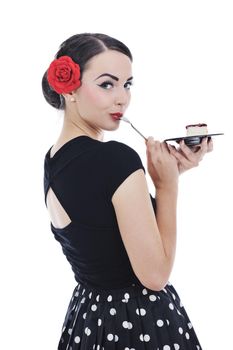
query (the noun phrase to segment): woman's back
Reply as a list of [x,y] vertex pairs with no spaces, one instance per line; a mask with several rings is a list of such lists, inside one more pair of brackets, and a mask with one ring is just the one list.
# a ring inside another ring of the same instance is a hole
[[[79,136],[67,142],[50,159],[50,150],[46,153],[45,162],[45,168],[44,187],[46,204],[48,204],[48,193],[52,190],[59,204],[57,213],[53,208],[55,216],[59,217],[59,212],[63,211],[69,219],[64,227],[56,227],[51,221],[51,228],[57,240],[61,243],[64,253],[71,263],[77,281],[98,288],[105,288],[124,287],[135,281],[139,282],[133,271],[121,237],[115,212],[112,202],[112,197],[116,190],[128,176],[138,170],[145,171],[138,154],[128,146],[122,143],[114,141],[104,142],[97,141],[85,136]],[[52,208],[52,200],[49,204]]]

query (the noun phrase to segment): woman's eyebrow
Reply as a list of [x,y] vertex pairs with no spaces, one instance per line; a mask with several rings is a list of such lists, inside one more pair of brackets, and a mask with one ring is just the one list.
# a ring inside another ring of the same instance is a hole
[[[96,80],[100,78],[100,77],[107,76],[117,81],[119,81],[119,78],[111,74],[107,73],[104,73],[102,74],[95,79]],[[132,77],[131,77],[126,80],[128,81],[133,79],[133,77]]]

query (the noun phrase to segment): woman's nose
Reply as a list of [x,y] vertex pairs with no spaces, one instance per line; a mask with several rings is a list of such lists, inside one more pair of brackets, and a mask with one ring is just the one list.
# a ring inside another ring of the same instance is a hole
[[124,88],[119,88],[116,95],[115,100],[115,102],[118,106],[119,104],[121,105],[125,105],[129,102],[130,94],[129,96],[129,91]]

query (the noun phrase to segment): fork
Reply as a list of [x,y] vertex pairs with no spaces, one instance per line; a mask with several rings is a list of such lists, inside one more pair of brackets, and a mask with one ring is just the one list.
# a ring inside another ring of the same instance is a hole
[[133,124],[131,123],[129,119],[124,116],[119,119],[122,120],[130,124],[135,131],[139,134],[147,141],[147,139],[139,130],[135,128]]

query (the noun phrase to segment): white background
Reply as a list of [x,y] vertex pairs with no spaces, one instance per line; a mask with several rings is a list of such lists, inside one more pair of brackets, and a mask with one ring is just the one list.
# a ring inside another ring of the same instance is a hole
[[[214,137],[214,151],[208,154],[198,167],[180,177],[177,256],[170,280],[176,288],[189,315],[204,350],[232,349],[232,295],[233,291],[232,278],[232,175],[231,124],[233,113],[232,99],[233,89],[233,56],[232,45],[233,23],[232,2],[224,0],[168,1],[82,1],[56,1],[45,2],[9,1],[1,11],[1,196],[2,200],[0,265],[1,269],[1,340],[1,349],[48,350],[56,349],[62,323],[75,283],[72,271],[50,229],[50,220],[44,203],[43,182],[43,164],[45,152],[55,143],[62,125],[62,115],[47,104],[42,95],[41,78],[58,49],[61,42],[74,34],[84,32],[103,32],[119,39],[128,45],[134,55],[133,72],[135,80],[132,90],[132,100],[127,116],[139,130],[147,136],[152,135],[159,140],[185,134],[185,125],[191,123],[206,122],[210,132],[225,132],[224,136]],[[122,122],[118,131],[106,135],[105,140],[114,139],[128,144],[137,151],[146,167],[144,140],[127,124]],[[154,190],[148,178],[152,195]]]

